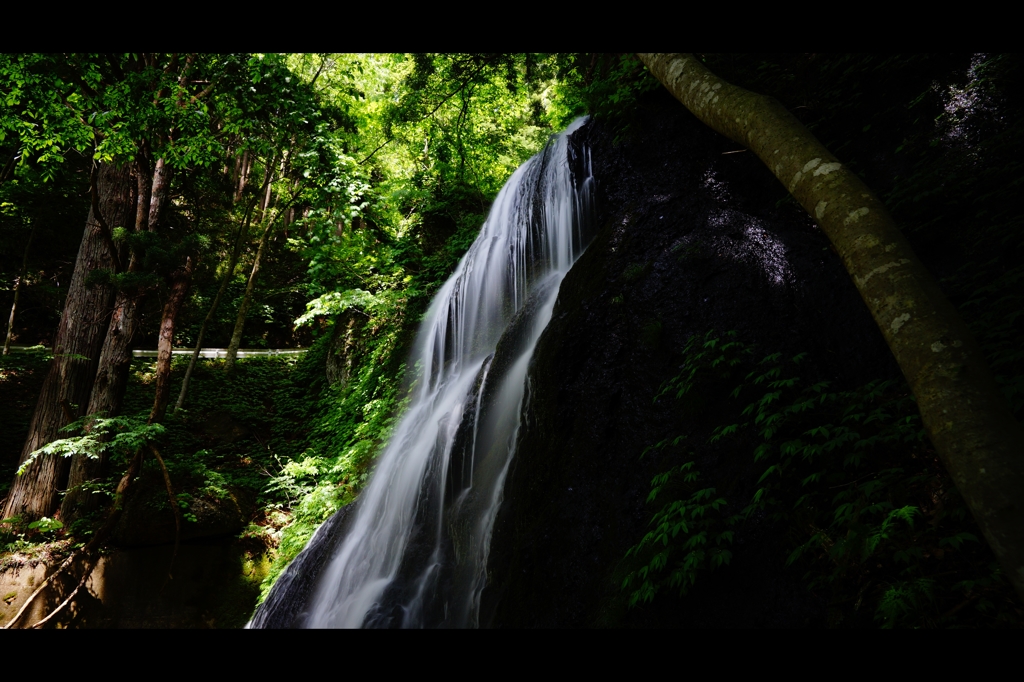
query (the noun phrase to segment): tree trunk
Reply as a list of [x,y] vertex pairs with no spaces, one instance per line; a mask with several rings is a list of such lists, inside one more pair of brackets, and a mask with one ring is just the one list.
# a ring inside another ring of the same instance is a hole
[[154,170],[152,182],[152,192],[149,203],[148,226],[149,231],[156,231],[166,205],[170,184],[174,170],[166,165],[164,159],[160,158],[157,162]]
[[243,151],[240,162],[240,170],[234,197],[234,202],[237,203],[241,200],[245,187],[247,183],[252,163],[252,159],[249,150],[247,149]]
[[[121,290],[116,296],[113,312],[105,341],[100,356],[99,365],[86,414],[101,414],[106,417],[112,417],[120,414],[130,372],[131,358],[131,343],[138,325],[138,296]],[[61,504],[61,516],[66,524],[97,508],[101,500],[82,486],[85,482],[102,478],[106,465],[106,457],[102,455],[98,460],[82,455],[73,455],[66,493]]]
[[173,411],[178,411],[183,405],[193,371],[201,351],[202,343],[207,327],[215,315],[221,300],[234,273],[250,224],[255,201],[248,207],[237,237],[236,242],[220,287],[202,324],[197,339],[196,344],[183,380],[181,389]]
[[[150,423],[162,421],[165,413],[170,391],[170,376],[174,329],[177,317],[184,302],[191,280],[196,259],[187,256],[184,266],[172,272],[169,278],[169,287],[168,296],[163,308],[158,338],[158,354],[156,366],[156,394],[149,419]],[[152,194],[148,219],[148,231],[156,231],[164,214],[173,173],[161,157],[157,162],[154,169],[152,184]]]
[[275,217],[273,210],[266,210],[264,214],[265,226],[257,250],[240,307],[238,313],[232,335],[226,355],[226,369],[230,371],[235,363],[248,310],[251,304],[253,294],[262,256],[265,250]]
[[640,54],[640,58],[671,93],[705,124],[757,154],[829,236],[891,349],[916,398],[925,429],[1017,593],[1024,599],[1024,430],[1013,417],[1008,404],[990,372],[981,349],[956,310],[918,259],[879,199],[776,100],[741,89],[714,76],[691,54]]
[[[277,214],[271,209],[272,189],[272,169],[274,164],[270,162],[267,166],[266,177],[264,183],[264,198],[261,209],[261,225],[263,229],[248,281],[238,313],[230,342],[227,350],[225,369],[230,372],[234,366],[247,313],[250,306],[261,259],[265,249],[268,238]],[[286,158],[282,153],[280,174],[283,174],[286,163]]]
[[136,171],[137,193],[135,224],[134,228],[136,233],[149,229],[149,216],[153,185],[146,154],[141,154],[137,162]]
[[[100,355],[96,377],[92,389],[86,414],[101,414],[106,417],[112,417],[120,414],[131,365],[131,344],[139,323],[139,302],[144,293],[136,288],[118,290],[116,295],[110,322]],[[155,231],[162,216],[161,207],[165,205],[172,173],[160,159],[151,176],[145,161],[136,162],[137,201],[135,208],[135,231]],[[71,463],[67,492],[61,505],[61,518],[68,523],[96,508],[101,500],[82,487],[86,482],[102,477],[107,458],[92,459],[83,455],[73,455]],[[137,273],[140,268],[139,259],[132,253],[128,267],[129,273]]]
[[27,267],[28,258],[32,241],[35,233],[36,223],[33,223],[25,249],[22,264],[15,284],[14,297],[10,313],[6,337],[3,349],[3,355],[8,355],[9,353],[13,335],[13,330],[17,306]]
[[[97,200],[94,204],[104,220],[99,220],[95,209],[91,207],[54,344],[54,356],[44,381],[19,462],[24,462],[33,451],[62,436],[58,430],[80,415],[89,398],[106,330],[113,290],[110,286],[99,285],[87,286],[86,279],[94,270],[111,268],[115,265],[101,225],[129,225],[132,209],[131,174],[129,167],[119,168],[109,164],[101,164],[96,184]],[[3,517],[20,516],[26,520],[52,514],[57,505],[57,493],[66,480],[69,464],[64,457],[44,456],[36,459],[21,476],[15,478],[3,512]]]
[[189,256],[184,267],[177,270],[171,275],[171,281],[167,299],[164,303],[158,341],[158,349],[156,379],[156,393],[152,410],[149,419],[149,423],[161,422],[165,414],[170,392],[170,376],[174,328],[177,316],[185,300],[195,263],[194,259]]

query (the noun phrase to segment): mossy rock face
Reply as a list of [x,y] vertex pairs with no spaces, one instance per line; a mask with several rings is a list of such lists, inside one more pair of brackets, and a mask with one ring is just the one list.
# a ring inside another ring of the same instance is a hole
[[308,542],[305,548],[288,566],[280,576],[263,602],[253,615],[251,623],[252,628],[278,629],[303,627],[309,612],[309,603],[314,593],[320,574],[332,559],[336,550],[344,539],[355,516],[357,503],[350,503],[340,509],[318,528]]
[[[113,535],[114,543],[122,547],[138,547],[174,543],[176,531],[175,518],[169,503],[167,491],[160,473],[148,470],[143,475],[125,504],[125,511]],[[181,541],[234,536],[242,531],[251,516],[254,498],[251,492],[240,490],[223,491],[221,495],[209,492],[195,492],[186,503],[188,507],[182,510]]]

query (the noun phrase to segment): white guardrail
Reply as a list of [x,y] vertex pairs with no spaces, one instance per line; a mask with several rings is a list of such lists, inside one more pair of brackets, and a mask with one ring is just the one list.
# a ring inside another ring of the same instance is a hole
[[[236,358],[279,356],[292,356],[304,354],[309,349],[303,348],[297,349],[238,349]],[[227,348],[202,348],[200,352],[200,357],[209,359],[226,358],[227,354]],[[52,353],[52,349],[45,349],[39,346],[11,346],[10,351],[15,352],[21,352],[41,350],[48,350]],[[158,350],[133,350],[133,357],[137,358],[144,357],[157,357]],[[194,353],[194,349],[172,349],[172,355],[179,355],[190,356]]]
[[[291,356],[304,354],[309,349],[238,349],[236,358],[279,356]],[[200,357],[214,359],[227,357],[227,348],[202,348],[200,352]],[[158,350],[133,350],[133,357],[157,357]],[[172,349],[172,355],[181,355],[190,356],[194,353],[194,349]]]

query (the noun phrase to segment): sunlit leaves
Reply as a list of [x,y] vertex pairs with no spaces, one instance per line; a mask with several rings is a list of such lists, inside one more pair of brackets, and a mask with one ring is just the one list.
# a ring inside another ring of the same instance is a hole
[[106,418],[91,415],[64,427],[64,431],[82,431],[88,424],[88,429],[81,435],[54,441],[33,452],[19,468],[17,474],[22,475],[36,458],[43,455],[56,455],[67,457],[82,455],[92,459],[97,459],[104,453],[113,453],[123,456],[157,440],[165,431],[164,425],[156,424],[148,424],[144,416]]
[[337,315],[351,308],[356,308],[365,315],[368,309],[381,305],[381,298],[360,289],[355,289],[342,292],[329,292],[307,303],[307,312],[294,321],[296,326],[301,326],[309,323],[318,316],[332,316]]

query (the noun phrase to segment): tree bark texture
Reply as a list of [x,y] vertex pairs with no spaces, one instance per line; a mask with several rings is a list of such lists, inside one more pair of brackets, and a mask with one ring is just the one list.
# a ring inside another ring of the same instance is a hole
[[[112,417],[120,414],[130,372],[132,340],[138,326],[138,293],[119,291],[116,296],[113,311],[105,340],[100,355],[99,363],[86,414],[101,414],[106,417]],[[100,499],[82,487],[85,482],[101,477],[106,464],[106,458],[95,459],[75,454],[72,458],[66,494],[61,504],[61,517],[67,524],[98,507]]]
[[153,173],[151,194],[149,202],[148,221],[148,231],[156,231],[165,209],[171,181],[173,174],[173,169],[165,164],[164,158],[160,158],[157,162]]
[[185,266],[173,272],[170,278],[169,292],[163,308],[158,340],[158,349],[156,379],[156,394],[153,407],[149,418],[150,423],[160,422],[165,414],[170,392],[170,376],[174,329],[177,317],[185,300],[193,272],[195,260],[189,256]]
[[[109,325],[103,344],[86,414],[101,414],[106,417],[114,417],[120,414],[131,365],[131,344],[139,324],[139,303],[145,292],[134,288],[117,291]],[[160,158],[151,174],[149,164],[141,159],[136,162],[136,199],[134,228],[136,232],[157,230],[172,178],[172,170]],[[96,508],[101,500],[82,487],[84,483],[102,477],[107,458],[92,459],[83,455],[74,455],[71,462],[67,491],[61,506],[61,517],[68,523]],[[140,268],[139,258],[132,253],[127,270],[136,274]]]
[[248,149],[245,149],[240,158],[240,165],[236,188],[234,196],[234,202],[238,203],[242,198],[244,190],[247,184],[252,163],[252,159]]
[[[58,430],[80,415],[88,400],[107,327],[113,290],[111,286],[86,284],[87,277],[96,270],[113,268],[114,262],[95,209],[91,207],[54,343],[54,356],[44,381],[19,461],[23,463],[33,451],[63,436]],[[27,520],[52,514],[58,503],[57,495],[67,476],[69,464],[64,457],[45,456],[37,458],[21,476],[16,476],[3,511],[3,517],[19,516]],[[98,168],[96,206],[107,225],[130,225],[133,206],[130,168],[103,164]]]
[[153,185],[148,162],[144,154],[136,162],[136,181],[137,185],[136,200],[136,212],[134,230],[138,232],[149,229],[149,216]]
[[795,117],[773,98],[755,94],[719,79],[690,54],[639,54],[640,59],[678,100],[708,126],[755,153],[817,222],[836,249],[892,351],[915,396],[927,434],[945,464],[1018,595],[1024,598],[1024,428],[1015,420],[971,332],[920,261],[880,201],[868,187],[832,155]]

